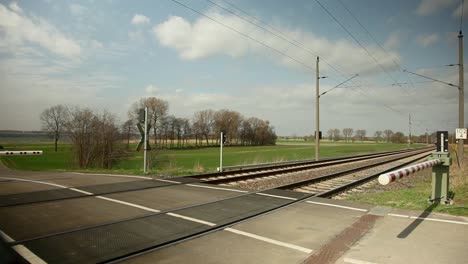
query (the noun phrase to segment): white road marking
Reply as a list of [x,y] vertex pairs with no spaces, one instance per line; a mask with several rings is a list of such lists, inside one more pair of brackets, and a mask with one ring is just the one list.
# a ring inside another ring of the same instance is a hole
[[102,196],[95,196],[96,198],[105,200],[121,204],[137,208],[152,212],[161,212],[160,210],[154,209],[147,207],[131,203],[122,201],[120,200],[110,198]]
[[344,262],[354,264],[378,264],[374,262],[370,262],[364,261],[348,258],[344,258]]
[[180,184],[181,182],[169,180],[161,179],[155,179],[153,180],[165,182],[172,183]]
[[261,236],[246,232],[231,228],[227,228],[223,230],[230,232],[245,236],[266,242],[277,245],[296,250],[309,254],[314,250],[291,244],[276,240]]
[[42,184],[53,186],[61,188],[69,188],[66,186],[57,184],[46,182],[33,180],[17,178],[4,177],[0,177],[0,178],[4,179],[20,181],[29,182],[37,183]]
[[309,203],[314,204],[327,206],[340,208],[345,209],[353,210],[358,211],[366,212],[369,210],[359,208],[344,206],[333,204],[324,203],[320,202],[310,201],[306,201],[306,203]]
[[206,221],[194,218],[181,215],[173,213],[168,213],[166,214],[174,217],[181,218],[186,220],[203,224],[210,226],[217,226],[215,225],[217,224]]
[[4,238],[3,239],[7,242],[14,242],[15,240],[13,239],[5,233],[4,232],[0,230],[0,236]]
[[73,191],[74,191],[88,195],[94,195],[94,194],[89,192],[74,188],[67,188],[69,189]]
[[[39,257],[23,245],[19,244],[12,247],[15,251],[31,264],[45,264],[48,263],[44,261]],[[14,242],[16,241],[2,231],[0,231],[0,235],[8,243]]]
[[256,193],[256,194],[265,196],[277,198],[291,200],[296,200],[298,199],[290,197],[282,196],[275,195],[264,193]]
[[117,177],[131,178],[146,179],[154,179],[151,177],[140,176],[130,175],[112,174],[101,174],[85,173],[73,172],[73,174],[84,175],[95,175],[100,176]]
[[16,245],[12,247],[15,251],[30,263],[33,264],[47,264],[47,263],[23,245]]
[[186,184],[186,186],[196,187],[201,188],[214,189],[219,190],[223,190],[235,192],[247,193],[248,191],[233,189],[224,188],[208,186],[200,185],[190,184]]
[[440,222],[456,224],[464,225],[468,225],[468,222],[456,221],[452,220],[436,219],[437,218],[419,217],[413,216],[394,214],[387,214],[390,216],[405,218],[413,219],[417,219],[425,221],[429,221]]

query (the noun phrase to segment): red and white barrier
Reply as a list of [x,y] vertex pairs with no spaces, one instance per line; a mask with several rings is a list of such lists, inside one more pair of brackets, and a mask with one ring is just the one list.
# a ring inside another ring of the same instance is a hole
[[390,183],[400,179],[404,177],[427,168],[432,167],[442,162],[438,159],[434,159],[434,160],[427,161],[419,164],[404,168],[387,173],[383,174],[379,176],[378,180],[381,185],[386,185]]
[[29,151],[0,151],[0,156],[12,156],[29,155],[42,155],[43,153],[43,151],[41,150],[35,150],[31,151],[27,150]]

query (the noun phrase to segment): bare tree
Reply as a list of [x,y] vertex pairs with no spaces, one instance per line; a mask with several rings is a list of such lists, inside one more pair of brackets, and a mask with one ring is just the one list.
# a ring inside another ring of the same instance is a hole
[[86,168],[90,165],[93,158],[93,149],[94,147],[91,143],[92,140],[95,122],[95,116],[93,112],[89,109],[84,109],[76,108],[70,112],[70,118],[66,125],[67,129],[70,136],[74,151],[75,151],[78,164],[79,168]]
[[362,129],[358,129],[360,130],[356,130],[355,134],[356,138],[357,138],[362,142],[365,138],[366,134],[366,130]]
[[383,132],[381,131],[376,131],[374,135],[375,141],[378,142],[382,139],[382,136]]
[[127,149],[129,149],[129,146],[130,140],[133,134],[137,132],[136,129],[136,122],[134,119],[130,119],[126,121],[122,125],[122,133],[127,141]]
[[40,117],[43,126],[43,130],[47,131],[54,139],[54,147],[56,153],[58,149],[58,142],[61,136],[64,131],[64,127],[67,121],[69,116],[69,112],[66,106],[60,105],[56,105],[46,109],[41,113]]
[[327,129],[327,136],[330,141],[334,140],[333,139],[333,131],[334,133],[333,129],[329,129],[328,131]]
[[401,132],[397,131],[399,132],[392,133],[391,140],[394,143],[401,143],[401,144],[405,143],[407,139],[405,135]]
[[344,139],[345,137],[345,142],[348,142],[353,133],[354,132],[352,128],[345,128],[341,131],[343,132]]
[[336,128],[334,128],[332,133],[333,135],[333,141],[339,141],[340,139],[340,130]]
[[384,136],[385,134],[386,142],[390,142],[391,140],[392,134],[393,136],[393,131],[389,129],[387,129],[383,131]]
[[67,131],[69,133],[78,164],[79,168],[88,168],[94,166],[101,168],[111,168],[112,164],[115,159],[115,146],[120,137],[114,115],[113,115],[106,111],[99,115],[96,114],[91,110],[87,108],[84,109],[76,108],[71,111],[69,120],[66,124]]
[[153,130],[154,140],[155,144],[157,144],[157,131],[158,131],[161,119],[165,117],[167,113],[169,106],[167,101],[154,97],[150,97],[146,98],[142,98],[137,102],[133,103],[128,113],[129,119],[133,119],[136,120],[138,116],[139,110],[143,108],[148,107],[148,119],[150,120],[149,124],[150,124]]
[[206,110],[203,110],[195,113],[193,120],[193,124],[195,132],[202,137],[204,137],[206,141],[206,144],[209,145],[208,138],[209,140],[209,136],[212,131],[214,122],[214,111],[210,109]]
[[237,138],[239,127],[243,118],[238,112],[223,109],[218,111],[214,113],[214,133],[218,134],[222,131],[224,131],[229,141],[232,142]]

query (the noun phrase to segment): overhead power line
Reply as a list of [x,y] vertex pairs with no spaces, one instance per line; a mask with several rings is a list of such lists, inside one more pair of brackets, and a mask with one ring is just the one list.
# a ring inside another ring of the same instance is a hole
[[171,1],[192,11],[202,16],[207,18],[212,21],[221,25],[247,38],[273,51],[283,56],[288,58],[297,63],[315,72],[315,68],[314,68],[299,60],[273,47],[251,36],[236,29],[217,20],[209,16],[204,13],[193,8],[176,0],[171,0]]
[[[384,52],[392,61],[395,66],[400,70],[402,70],[402,66],[398,63],[395,61],[394,57],[390,55],[390,54],[384,46],[379,43],[373,35],[360,21],[348,7],[344,4],[342,0],[339,0],[339,2],[344,8],[353,18],[368,35]],[[414,87],[414,86],[410,79],[407,76],[407,82],[412,85],[413,89]],[[407,93],[408,93],[402,86],[398,86],[403,90]]]
[[282,31],[271,26],[261,20],[250,15],[246,12],[242,10],[234,5],[226,1],[222,1],[240,11],[244,14],[258,21],[265,26],[261,26],[249,20],[244,17],[239,15],[225,7],[222,6],[210,0],[205,0],[208,2],[239,18],[263,30],[284,41],[288,42],[288,43],[313,55],[321,58],[321,61],[325,62],[328,66],[341,75],[347,75],[328,62],[321,56],[316,52],[309,49],[305,47],[305,45],[293,38],[282,32]]
[[463,21],[464,9],[463,11],[464,7],[464,0],[461,0],[461,9],[460,24],[459,31],[462,32]]
[[361,27],[370,37],[392,60],[393,64],[394,63],[400,70],[401,68],[400,64],[396,62],[386,49],[377,41],[371,33],[360,21],[348,7],[340,0],[339,1],[339,2],[344,8],[353,18]]
[[320,5],[320,6],[337,24],[355,41],[372,59],[391,80],[395,83],[399,82],[392,77],[388,72],[379,62],[365,46],[347,29],[330,11],[318,0],[315,1]]
[[403,72],[405,72],[425,78],[433,81],[436,82],[442,83],[447,85],[455,87],[460,88],[459,86],[455,85],[454,84],[439,80],[426,76],[412,72],[411,72],[407,70],[403,70]]

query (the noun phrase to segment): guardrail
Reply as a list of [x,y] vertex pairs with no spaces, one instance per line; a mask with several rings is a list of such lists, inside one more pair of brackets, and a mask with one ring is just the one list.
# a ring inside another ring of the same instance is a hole
[[379,176],[378,180],[381,185],[386,185],[390,183],[400,179],[411,174],[413,174],[424,169],[432,167],[441,163],[441,159],[433,159],[435,160],[430,160],[422,163],[407,167],[387,173],[383,174]]
[[43,151],[41,150],[29,150],[27,151],[0,151],[0,156],[16,156],[33,155],[42,155],[43,153]]

